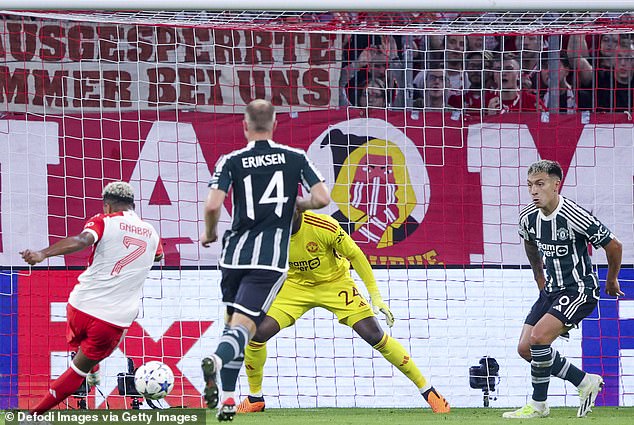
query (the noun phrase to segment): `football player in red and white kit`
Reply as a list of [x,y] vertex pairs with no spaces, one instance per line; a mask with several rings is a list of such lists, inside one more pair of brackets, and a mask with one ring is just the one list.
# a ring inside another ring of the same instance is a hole
[[42,414],[58,404],[78,389],[91,370],[112,353],[126,333],[127,329],[137,317],[143,284],[154,262],[162,258],[163,252],[159,236],[151,225],[141,220],[134,211],[134,191],[127,182],[114,182],[107,185],[102,192],[104,213],[88,219],[81,234],[63,239],[40,251],[26,249],[20,253],[25,262],[33,266],[49,257],[74,253],[92,245],[93,249],[87,269],[78,277],[78,283],[71,292],[67,306],[67,341],[76,354],[69,369],[51,384],[48,394],[31,410],[30,414]]

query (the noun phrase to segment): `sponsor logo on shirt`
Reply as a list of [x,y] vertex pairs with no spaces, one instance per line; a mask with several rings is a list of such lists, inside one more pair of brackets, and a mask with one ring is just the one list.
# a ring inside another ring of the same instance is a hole
[[567,245],[559,245],[543,243],[537,241],[538,247],[545,257],[562,257],[568,255],[569,249]]
[[288,265],[292,268],[298,269],[300,271],[314,270],[320,266],[320,261],[319,257],[315,257],[315,258],[309,260],[297,261],[290,261]]

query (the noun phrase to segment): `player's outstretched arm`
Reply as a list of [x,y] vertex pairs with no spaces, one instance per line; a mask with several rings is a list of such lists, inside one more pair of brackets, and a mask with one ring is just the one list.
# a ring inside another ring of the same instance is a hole
[[222,207],[227,193],[219,189],[211,189],[206,200],[204,209],[205,229],[200,237],[200,241],[203,247],[207,247],[218,239],[217,230],[217,225],[220,218]]
[[540,291],[544,288],[545,284],[545,278],[542,259],[535,241],[531,241],[525,240],[524,243],[525,251],[532,270],[533,272],[534,278]]
[[622,296],[625,294],[621,291],[618,279],[618,274],[620,270],[622,258],[622,243],[615,238],[614,238],[604,247],[608,263],[608,271],[606,281],[606,293],[611,296]]
[[316,210],[324,207],[328,205],[331,200],[328,188],[323,182],[319,182],[312,186],[310,190],[310,195],[307,197],[298,197],[296,201],[296,208],[301,212],[308,210]]
[[343,231],[345,240],[339,246],[346,246],[344,255],[349,259],[354,269],[362,280],[366,287],[370,296],[370,300],[375,314],[381,313],[385,316],[386,324],[391,328],[394,324],[395,320],[394,316],[386,303],[384,302],[377,285],[371,266],[363,252],[349,235],[345,234]]
[[60,255],[65,255],[80,251],[94,244],[95,238],[91,232],[85,231],[78,235],[63,239],[48,247],[39,251],[27,249],[19,253],[27,264],[34,265],[41,262],[47,258]]

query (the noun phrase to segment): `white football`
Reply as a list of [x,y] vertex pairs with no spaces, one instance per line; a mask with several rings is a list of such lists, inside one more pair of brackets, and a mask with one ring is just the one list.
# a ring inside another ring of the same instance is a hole
[[159,361],[151,361],[142,365],[136,370],[134,380],[136,389],[141,395],[147,399],[156,400],[161,399],[168,395],[172,390],[174,386],[174,376],[172,371],[169,366]]

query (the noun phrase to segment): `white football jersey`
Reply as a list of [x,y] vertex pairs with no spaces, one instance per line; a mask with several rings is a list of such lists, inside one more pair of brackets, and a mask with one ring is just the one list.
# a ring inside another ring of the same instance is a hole
[[136,318],[138,314],[143,284],[154,262],[155,257],[163,253],[159,236],[153,226],[141,220],[133,210],[108,214],[99,214],[87,221],[84,227],[84,232],[89,232],[96,238],[88,267],[78,278],[79,282],[71,292],[68,302],[78,310],[99,319],[120,327],[129,327]]

